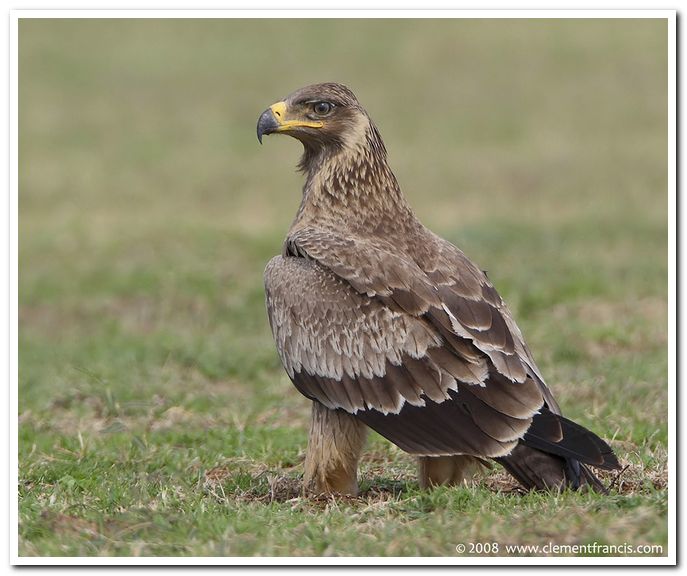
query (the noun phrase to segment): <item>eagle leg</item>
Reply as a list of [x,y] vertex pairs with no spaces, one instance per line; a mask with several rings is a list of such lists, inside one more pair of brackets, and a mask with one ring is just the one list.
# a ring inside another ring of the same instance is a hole
[[358,463],[367,436],[367,427],[352,415],[342,410],[332,410],[315,401],[312,407],[312,417],[304,473],[304,487],[307,492],[318,494],[325,493],[336,493],[350,495],[357,495],[358,491],[357,473]]
[[433,486],[446,485],[452,486],[461,484],[469,479],[478,469],[481,461],[472,456],[464,455],[457,455],[455,456],[422,456],[418,457],[419,470],[419,483],[421,488],[426,489]]

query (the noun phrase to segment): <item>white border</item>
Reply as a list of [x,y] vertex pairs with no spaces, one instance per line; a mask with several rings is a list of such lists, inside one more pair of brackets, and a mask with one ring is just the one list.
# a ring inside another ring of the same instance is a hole
[[[463,566],[486,565],[571,565],[575,566],[640,565],[676,565],[676,559],[676,378],[676,326],[676,199],[676,10],[392,10],[178,10],[129,10],[32,10],[10,10],[9,23],[9,218],[9,346],[10,405],[10,461],[9,488],[11,509],[9,515],[10,550],[8,556],[11,563],[17,565],[157,565],[164,564],[185,566],[196,565],[282,566],[287,565],[381,566],[398,565],[421,566],[454,565]],[[18,374],[18,267],[18,176],[17,172],[18,130],[18,18],[138,18],[464,18],[664,18],[668,21],[669,80],[668,91],[669,121],[668,188],[669,198],[669,445],[669,525],[668,556],[664,558],[648,557],[577,558],[559,557],[428,557],[418,558],[396,557],[327,558],[315,557],[276,557],[272,558],[230,557],[153,557],[131,558],[89,557],[19,557],[17,533],[18,520],[17,471],[18,400],[17,396]]]
[[60,10],[41,10],[23,9],[11,10],[11,18],[202,18],[301,19],[315,18],[330,19],[344,18],[363,19],[375,18],[430,19],[455,18],[460,19],[472,18],[499,19],[548,19],[553,18],[636,19],[665,18],[674,21],[676,12],[672,10],[609,10],[605,9],[593,10],[512,10],[479,9],[457,10],[445,9],[429,10],[407,9],[394,10],[372,9],[334,9],[328,10],[306,9],[301,10],[277,9],[235,9],[231,10],[215,9],[179,9],[163,10],[142,8],[134,10],[126,9],[112,9],[92,10],[88,9]]
[[9,464],[9,488],[11,506],[9,512],[9,542],[11,558],[15,559],[18,552],[18,418],[19,411],[18,404],[18,222],[18,76],[18,20],[10,16],[9,27],[8,66],[9,84],[7,93],[9,102],[8,129],[9,186],[8,203],[8,254],[10,274],[8,279],[9,287],[8,293],[9,305],[9,352],[8,365],[9,377],[10,419],[11,426]]
[[677,552],[678,544],[676,540],[678,499],[677,494],[678,486],[676,473],[678,464],[676,446],[678,442],[677,427],[677,385],[678,381],[676,352],[677,346],[677,177],[677,150],[676,146],[677,114],[676,102],[677,86],[677,62],[676,13],[669,19],[668,34],[668,205],[668,393],[668,522],[669,526],[668,543],[669,556],[677,563]]

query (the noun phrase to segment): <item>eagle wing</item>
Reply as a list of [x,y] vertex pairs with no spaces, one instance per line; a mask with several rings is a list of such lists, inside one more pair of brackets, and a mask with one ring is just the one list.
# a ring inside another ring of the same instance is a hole
[[[265,274],[268,315],[283,365],[297,388],[306,396],[330,408],[348,411],[408,452],[422,455],[467,454],[484,457],[496,457],[508,454],[531,427],[533,418],[545,406],[546,394],[530,362],[521,335],[504,310],[502,301],[483,273],[457,250],[436,243],[434,269],[422,269],[414,260],[378,238],[344,238],[329,230],[304,228],[291,234],[286,243],[286,255],[274,258],[268,265]],[[557,419],[548,419],[541,433],[555,443],[563,434]]]

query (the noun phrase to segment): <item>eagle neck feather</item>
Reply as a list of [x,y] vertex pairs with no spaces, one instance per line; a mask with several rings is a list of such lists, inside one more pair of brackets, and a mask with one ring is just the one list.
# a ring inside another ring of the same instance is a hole
[[307,174],[302,201],[292,229],[317,221],[320,226],[324,223],[340,228],[344,226],[358,233],[379,233],[387,229],[392,230],[416,220],[387,161],[386,149],[377,129],[367,116],[362,116],[357,124],[350,125],[344,136],[338,141],[315,147],[307,144],[299,168]]

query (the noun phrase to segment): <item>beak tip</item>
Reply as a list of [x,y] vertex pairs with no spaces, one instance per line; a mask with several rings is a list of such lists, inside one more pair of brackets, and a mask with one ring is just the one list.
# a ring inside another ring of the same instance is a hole
[[269,134],[273,132],[278,128],[278,124],[271,110],[267,109],[261,115],[258,121],[257,128],[257,137],[261,145],[262,143],[262,137]]

